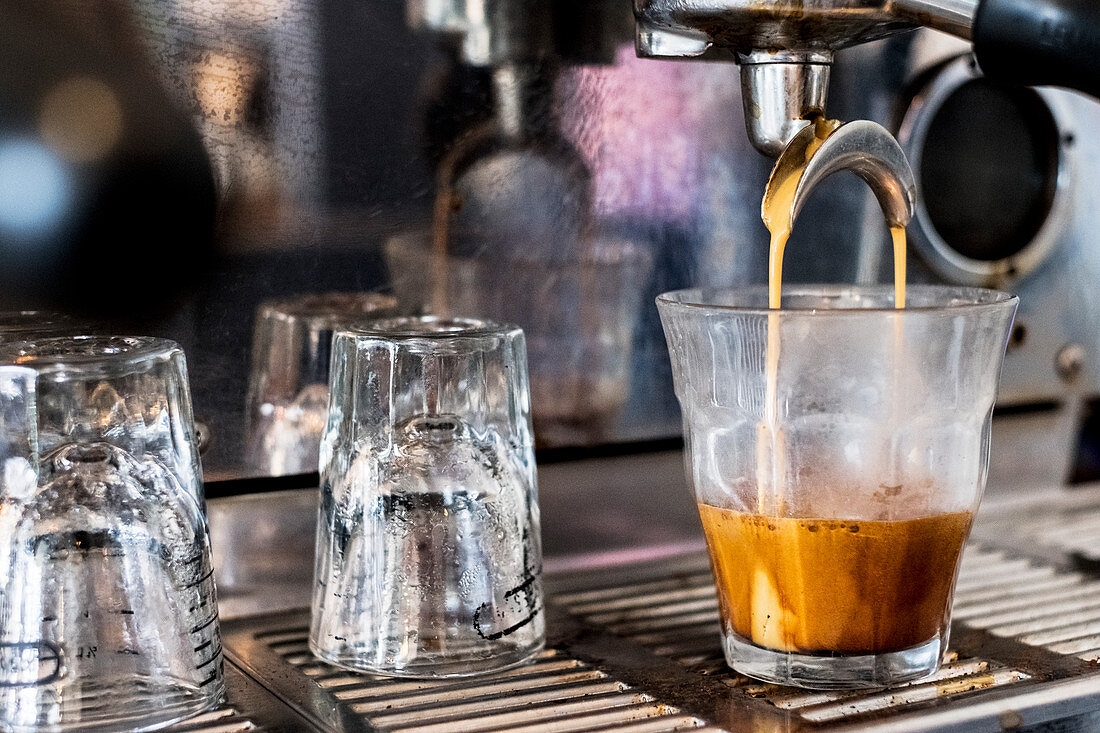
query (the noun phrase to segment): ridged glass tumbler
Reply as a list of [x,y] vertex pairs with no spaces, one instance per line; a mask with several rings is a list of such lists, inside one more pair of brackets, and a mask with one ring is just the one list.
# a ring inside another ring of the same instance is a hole
[[951,601],[961,553],[985,484],[992,412],[1001,364],[1017,301],[1012,295],[980,289],[912,286],[907,309],[894,309],[892,287],[792,286],[785,288],[781,309],[769,310],[766,289],[676,291],[657,298],[671,355],[676,392],[682,408],[687,461],[717,582],[726,659],[735,670],[771,682],[815,688],[878,687],[924,677],[937,669],[948,640]]
[[263,475],[275,476],[318,471],[320,441],[323,434],[328,402],[328,384],[332,336],[338,330],[366,324],[373,319],[396,315],[396,298],[374,293],[318,293],[264,302],[257,310],[247,399],[246,460],[249,467]]
[[344,667],[397,676],[440,677],[478,674],[518,664],[542,649],[546,622],[541,591],[541,544],[524,338],[520,329],[483,321],[421,317],[383,320],[364,330],[338,333],[334,339],[328,423],[321,451],[322,481],[310,647],[322,659]]
[[224,685],[216,597],[183,355],[173,342],[147,338],[78,337],[15,343],[0,347],[0,728],[16,730],[152,730],[215,707],[224,697]]

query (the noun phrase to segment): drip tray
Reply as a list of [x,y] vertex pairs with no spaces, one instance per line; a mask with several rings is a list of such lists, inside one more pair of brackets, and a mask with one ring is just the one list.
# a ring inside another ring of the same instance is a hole
[[[308,612],[303,610],[234,619],[222,624],[227,661],[299,717],[299,729],[413,731],[666,731],[690,729],[744,731],[863,730],[915,731],[920,730],[995,731],[1021,729],[1061,720],[1056,730],[1093,730],[1100,720],[1100,620],[1100,580],[1059,564],[973,544],[966,552],[956,595],[952,648],[947,662],[934,678],[883,691],[810,692],[755,682],[729,671],[720,655],[718,606],[705,555],[696,553],[644,564],[547,576],[550,646],[531,664],[494,675],[450,681],[408,681],[351,673],[317,661],[307,649]],[[227,727],[208,730],[249,730]]]
[[221,708],[192,718],[166,729],[170,733],[241,733],[248,732],[287,733],[312,730],[314,726],[306,719],[258,683],[227,661],[225,668],[225,677],[227,701]]

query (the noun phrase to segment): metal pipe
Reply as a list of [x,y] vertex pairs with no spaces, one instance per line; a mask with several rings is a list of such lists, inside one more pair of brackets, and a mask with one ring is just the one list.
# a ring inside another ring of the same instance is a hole
[[979,4],[979,0],[893,0],[887,10],[897,16],[899,20],[905,20],[953,35],[971,41],[974,20]]

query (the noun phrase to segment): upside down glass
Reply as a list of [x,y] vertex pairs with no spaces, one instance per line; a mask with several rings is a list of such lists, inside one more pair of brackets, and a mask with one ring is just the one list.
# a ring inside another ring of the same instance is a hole
[[328,422],[321,450],[322,499],[319,517],[310,649],[324,660],[349,668],[405,677],[448,677],[488,672],[523,662],[543,647],[545,625],[540,584],[541,549],[524,337],[518,328],[483,321],[424,317],[381,320],[362,330],[339,332],[334,338]]
[[[571,254],[557,260],[519,251],[509,242],[503,246],[487,239],[482,245],[494,255],[470,256],[440,255],[426,236],[410,233],[389,239],[385,248],[396,294],[406,311],[469,315],[517,324],[523,329],[527,346],[535,436],[540,448],[600,444],[613,437],[617,423],[631,391],[631,358],[634,334],[652,264],[649,252],[625,240],[601,239],[561,246]],[[501,251],[516,251],[512,257],[502,256]]]
[[785,287],[781,310],[768,311],[767,289],[677,291],[660,296],[657,301],[671,354],[676,391],[683,413],[687,466],[696,496],[717,583],[726,660],[737,671],[766,681],[812,688],[879,687],[927,676],[937,669],[948,641],[951,600],[962,550],[985,484],[992,412],[999,373],[1017,299],[1005,293],[969,288],[911,287],[908,309],[893,310],[893,288]]
[[38,374],[36,407],[39,447],[43,455],[64,444],[106,442],[139,459],[154,461],[172,474],[177,482],[203,508],[205,500],[185,356],[178,344],[169,340],[147,337],[89,336],[54,336],[0,344],[0,363],[26,366]]
[[0,728],[7,730],[151,730],[217,706],[224,692],[216,599],[183,356],[176,343],[151,338],[77,337],[14,343],[0,347]]
[[249,376],[246,436],[246,460],[250,468],[272,476],[318,471],[319,449],[327,411],[329,370],[332,335],[337,330],[365,324],[374,319],[395,315],[396,298],[375,293],[330,292],[296,296],[262,303],[257,310],[253,339],[251,371]]

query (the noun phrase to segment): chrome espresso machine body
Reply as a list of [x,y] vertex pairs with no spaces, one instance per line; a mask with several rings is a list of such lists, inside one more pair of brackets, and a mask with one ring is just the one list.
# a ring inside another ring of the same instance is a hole
[[[848,95],[837,104],[842,118],[867,116],[881,121],[897,134],[917,176],[918,196],[911,234],[919,279],[1009,289],[1020,294],[1022,303],[1002,382],[996,431],[991,486],[997,488],[1063,482],[1075,457],[1083,401],[1096,391],[1095,328],[1086,312],[1095,276],[1088,240],[1094,226],[1079,217],[1094,209],[1093,187],[1080,179],[1091,175],[1097,155],[1096,143],[1076,131],[1089,128],[1097,112],[1093,99],[1061,89],[1022,90],[1020,84],[1060,85],[1096,95],[1097,54],[1087,32],[1089,7],[1078,3],[1036,4],[963,0],[774,2],[634,0],[638,56],[654,58],[718,58],[733,53],[740,67],[742,104],[748,137],[760,152],[773,157],[815,115],[826,115],[831,72],[839,50],[924,26],[974,43],[973,48],[925,31],[907,41],[886,41],[879,53],[851,49],[864,57],[842,71],[852,75],[837,85]],[[880,277],[884,237],[875,231],[877,212],[871,203],[861,218],[855,282],[871,282]],[[896,70],[894,100],[875,99],[883,68]]]
[[[569,4],[540,4],[536,13],[518,3],[443,3],[417,0],[408,4],[411,22],[457,49],[457,63],[488,71],[493,81],[491,99],[499,129],[525,130],[511,139],[515,155],[492,176],[475,173],[492,167],[493,153],[472,164],[477,147],[456,157],[465,163],[440,167],[438,200],[458,197],[485,218],[470,229],[500,228],[516,209],[546,211],[544,202],[500,196],[501,183],[532,197],[523,170],[540,153],[534,140],[554,141],[560,178],[542,179],[533,188],[549,199],[573,202],[547,226],[538,216],[506,232],[529,248],[549,239],[558,255],[593,218],[600,227],[640,238],[658,254],[654,290],[684,284],[730,285],[763,280],[767,242],[755,211],[768,163],[750,152],[737,131],[740,109],[749,143],[770,158],[815,114],[877,120],[897,135],[917,175],[918,201],[912,224],[911,279],[1004,288],[1020,294],[1022,305],[1004,373],[990,482],[994,490],[1064,482],[1072,471],[1085,404],[1100,384],[1093,290],[1099,259],[1090,243],[1098,187],[1092,184],[1100,143],[1087,133],[1100,114],[1095,100],[1064,88],[1024,89],[1020,83],[1059,84],[1095,92],[1096,56],[1074,26],[1089,9],[1073,2],[1042,12],[1013,3],[835,0],[780,2],[634,0],[636,55],[652,59],[702,59],[716,63],[644,67],[622,56],[614,22],[590,28]],[[854,180],[826,184],[811,203],[803,230],[797,226],[787,275],[797,281],[880,282],[891,276],[883,260],[889,245],[874,199]],[[631,407],[620,421],[618,439],[657,437],[674,429],[675,417],[659,330],[650,313],[639,329]],[[578,59],[567,50],[573,37],[598,38],[597,52]],[[540,109],[538,78],[558,105]],[[461,221],[450,230],[452,247],[463,249]],[[1060,44],[1063,55],[1030,47]],[[740,66],[740,86],[733,84],[732,60]],[[649,82],[635,83],[633,68]]]
[[[758,284],[765,278],[767,238],[757,212],[770,161],[752,146],[772,154],[813,113],[879,122],[897,135],[917,174],[919,202],[911,228],[913,280],[1000,286],[1021,294],[1019,325],[1005,366],[998,428],[991,486],[1058,484],[1070,474],[1084,405],[1100,381],[1094,288],[1098,142],[1088,133],[1100,112],[1092,98],[1056,88],[1024,89],[1018,81],[1088,85],[1087,35],[1071,33],[1078,4],[1060,2],[1061,15],[1032,19],[1025,4],[985,3],[983,12],[1015,18],[1019,34],[1002,37],[1006,19],[977,17],[974,2],[776,2],[637,0],[632,8],[614,0],[537,2],[411,0],[403,5],[317,6],[297,0],[160,2],[106,0],[92,4],[46,3],[33,10],[10,3],[11,68],[38,57],[8,107],[32,121],[51,87],[69,75],[100,69],[109,81],[136,67],[143,86],[119,87],[126,114],[159,116],[165,123],[125,128],[112,157],[71,163],[77,193],[108,185],[135,156],[175,156],[178,170],[214,178],[218,197],[216,243],[183,260],[175,305],[154,323],[196,354],[213,388],[197,390],[198,410],[213,435],[207,466],[225,477],[241,473],[249,330],[258,303],[297,292],[397,287],[405,273],[387,271],[382,252],[387,241],[434,226],[452,253],[564,263],[585,239],[623,239],[647,255],[652,267],[639,271],[626,398],[597,435],[582,435],[572,443],[622,443],[675,437],[680,429],[662,333],[650,302],[657,293],[681,286]],[[791,282],[885,282],[886,233],[862,183],[837,175],[813,195],[792,238],[787,274]],[[100,254],[96,277],[112,277],[156,229],[145,232],[75,227],[79,245]],[[65,295],[48,260],[7,292]],[[209,211],[179,196],[161,217],[178,216],[201,235]],[[1073,51],[1069,65],[1015,48],[1040,35]],[[21,234],[45,252],[74,229]],[[212,166],[204,174],[190,138],[172,130],[191,124]],[[965,44],[917,24],[975,37],[981,70]],[[63,24],[71,37],[62,50],[52,31]],[[72,200],[77,222],[94,198]],[[658,57],[719,59],[712,63],[684,63]],[[124,43],[108,44],[110,27]]]

